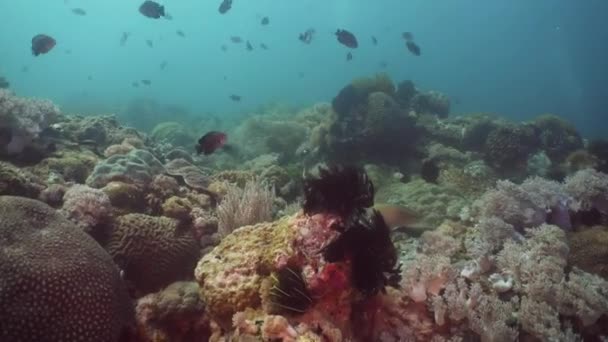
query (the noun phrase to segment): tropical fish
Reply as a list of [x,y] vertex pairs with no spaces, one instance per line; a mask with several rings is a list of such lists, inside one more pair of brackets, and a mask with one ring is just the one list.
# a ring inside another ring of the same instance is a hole
[[264,26],[269,24],[269,19],[266,15],[265,17],[263,17],[261,21],[261,25],[265,25]]
[[145,85],[150,86],[152,82],[150,80],[144,79],[145,80],[141,80],[141,83]]
[[153,41],[149,39],[145,41],[147,42],[146,43],[148,47],[153,48]]
[[132,86],[136,88],[139,87],[139,82],[136,81],[132,83]]
[[56,40],[48,35],[42,34],[38,34],[32,38],[32,52],[35,57],[41,54],[45,54],[52,50],[56,44]]
[[372,207],[380,213],[388,227],[393,231],[404,231],[413,235],[418,235],[428,228],[420,224],[421,219],[420,215],[408,208],[400,205],[379,203]]
[[225,45],[221,45],[221,47],[220,47],[223,52],[226,52],[227,50],[227,46]]
[[72,8],[72,13],[73,13],[80,16],[85,16],[87,14],[85,10],[81,8],[74,8],[73,10]]
[[167,61],[163,61],[163,63],[162,61],[159,67],[160,67],[160,70],[164,70],[168,64],[168,62]]
[[149,18],[159,19],[161,16],[165,16],[165,10],[164,6],[161,5],[156,2],[150,0],[146,0],[139,8],[139,12],[143,15]]
[[241,101],[242,97],[239,95],[233,94],[228,97],[232,100],[232,101],[237,102]]
[[346,30],[344,30],[338,29],[335,34],[336,35],[339,42],[344,45],[350,48],[356,48],[358,47],[358,43],[356,38],[354,34]]
[[412,33],[410,32],[403,32],[402,34],[402,38],[407,41],[413,41],[414,37]]
[[240,42],[241,44],[243,40],[242,39],[240,36],[231,36],[230,39],[231,42],[239,44]]
[[176,33],[177,35],[181,37],[185,37],[185,33],[182,31],[181,30],[177,30]]
[[412,41],[407,41],[406,44],[407,49],[414,55],[416,56],[420,56],[421,54],[421,50],[419,46],[415,43]]
[[422,162],[420,173],[421,176],[426,182],[431,183],[437,183],[440,174],[440,170],[435,160],[431,159],[427,159]]
[[224,14],[228,12],[231,9],[232,5],[232,0],[223,0],[218,9],[218,10],[220,14]]
[[351,61],[353,58],[353,56],[351,52],[348,52],[346,56],[346,60],[349,61]]
[[260,43],[260,48],[264,50],[268,50],[268,46],[264,43]]
[[373,45],[377,45],[378,41],[376,37],[374,36],[371,37],[372,43]]
[[204,135],[198,140],[198,144],[195,147],[196,152],[199,154],[203,153],[205,155],[211,154],[217,150],[225,145],[227,141],[227,136],[225,133],[217,131],[210,131]]
[[311,28],[304,32],[299,34],[299,40],[306,44],[310,44],[313,38],[315,31],[315,30]]
[[252,44],[248,41],[246,43],[246,48],[248,51],[252,51],[253,49],[253,48]]

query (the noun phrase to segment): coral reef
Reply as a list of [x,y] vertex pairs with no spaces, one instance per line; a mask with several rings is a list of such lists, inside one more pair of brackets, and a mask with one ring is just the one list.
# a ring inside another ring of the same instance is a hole
[[117,341],[125,325],[132,320],[131,303],[118,270],[107,253],[93,240],[50,207],[38,201],[16,197],[2,196],[0,200],[0,215],[2,219],[0,226],[0,274],[0,330],[3,341],[30,341],[83,339],[89,341]]
[[24,149],[32,144],[35,139],[37,139],[42,132],[57,120],[59,113],[59,109],[51,102],[47,100],[42,100],[22,98],[16,96],[8,90],[0,88],[0,129],[7,134],[7,139],[2,139],[2,145],[0,145],[0,153],[12,155],[20,154]]
[[536,151],[539,146],[539,142],[532,127],[521,125],[502,125],[491,131],[488,135],[484,145],[484,157],[487,162],[497,170],[503,170],[503,172],[514,171],[525,167],[529,156]]
[[243,188],[234,185],[230,185],[217,208],[220,235],[227,235],[239,227],[258,223],[268,221],[272,219],[273,204],[275,199],[274,190],[263,183],[259,180],[251,180],[246,183]]
[[188,279],[192,277],[192,271],[199,256],[199,246],[194,233],[189,226],[180,225],[178,221],[167,217],[155,217],[142,214],[128,214],[116,218],[110,238],[106,248],[115,261],[124,271],[125,279],[133,283],[138,295],[142,295],[156,291],[177,280]]
[[569,265],[577,267],[587,272],[598,275],[605,279],[608,279],[608,227],[597,226],[572,233],[568,235],[568,244],[570,251],[568,261]]
[[211,334],[209,320],[205,313],[205,306],[198,294],[199,288],[195,282],[176,282],[158,292],[147,295],[139,299],[136,306],[137,330],[138,338],[144,341],[170,341],[183,342],[196,340],[201,341],[207,341]]
[[109,224],[112,218],[112,207],[110,199],[102,190],[91,188],[85,185],[76,184],[69,188],[65,193],[63,197],[63,204],[62,211],[66,216],[69,219],[86,232],[95,237],[99,236],[105,232],[99,230],[105,227],[106,224]]
[[583,142],[582,138],[576,130],[575,127],[564,120],[554,115],[541,115],[531,123],[538,129],[541,148],[544,150],[552,161],[557,163],[562,161],[572,152],[583,147]]
[[327,145],[323,148],[332,161],[350,163],[363,161],[372,162],[394,162],[407,158],[408,151],[412,151],[413,147],[418,136],[414,119],[393,98],[395,90],[391,80],[385,75],[379,75],[375,78],[356,80],[351,84],[342,89],[332,102],[332,106],[336,114],[331,122],[327,139]]
[[120,154],[114,155],[98,163],[86,181],[87,185],[97,188],[103,187],[112,181],[120,181],[141,186],[144,186],[151,182],[154,176],[165,171],[163,166],[160,161],[149,152],[141,149],[135,149],[126,154]]
[[378,190],[375,198],[377,202],[400,205],[404,206],[417,213],[421,216],[420,224],[430,228],[437,226],[446,219],[458,219],[463,208],[467,205],[469,200],[464,196],[464,192],[452,187],[428,183],[421,179],[416,179],[406,183],[394,183]]
[[193,146],[198,139],[195,135],[190,133],[185,126],[180,123],[176,122],[164,122],[156,125],[152,130],[150,134],[151,138],[157,141],[170,143],[173,146],[179,146],[189,148]]
[[45,188],[43,182],[33,175],[28,172],[26,172],[7,162],[0,161],[0,195],[10,195],[37,198],[39,193]]

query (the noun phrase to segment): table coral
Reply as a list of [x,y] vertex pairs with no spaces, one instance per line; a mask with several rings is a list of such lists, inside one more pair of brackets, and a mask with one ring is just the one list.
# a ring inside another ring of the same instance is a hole
[[2,219],[0,226],[0,309],[0,341],[69,341],[78,340],[116,342],[123,327],[132,318],[131,303],[118,270],[111,258],[96,242],[51,208],[39,201],[16,197],[2,196],[0,200],[0,215]]

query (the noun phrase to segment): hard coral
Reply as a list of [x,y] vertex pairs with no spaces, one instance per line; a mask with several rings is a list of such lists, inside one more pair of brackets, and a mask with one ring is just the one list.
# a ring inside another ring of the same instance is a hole
[[132,319],[131,304],[118,270],[107,253],[92,239],[51,208],[41,202],[18,197],[2,196],[0,200],[0,215],[2,219],[0,226],[0,309],[0,339],[4,341],[62,341],[77,340],[113,342],[117,341],[123,327]]
[[574,126],[556,115],[542,115],[533,122],[533,125],[538,128],[541,147],[554,162],[561,162],[572,152],[583,147],[583,140]]
[[269,276],[272,271],[279,269],[279,260],[287,260],[296,258],[292,244],[297,232],[293,227],[291,222],[293,218],[287,217],[275,222],[242,227],[234,231],[223,239],[218,246],[200,260],[195,271],[196,278],[201,287],[201,296],[206,304],[210,315],[222,325],[228,327],[234,314],[249,307],[255,308],[261,305],[260,287],[264,278]]
[[596,274],[608,280],[608,227],[598,227],[587,229],[571,233],[568,237],[568,243],[570,250],[569,258],[568,260],[570,265],[577,267],[587,272]]
[[484,149],[484,158],[489,164],[497,170],[505,171],[516,171],[520,168],[524,167],[528,157],[531,154],[539,147],[539,142],[532,127],[521,125],[503,125],[498,127],[489,133],[485,142]]
[[98,163],[91,174],[86,181],[87,185],[98,188],[100,188],[112,181],[121,181],[143,187],[150,183],[155,175],[164,172],[164,167],[148,150],[135,149],[124,155],[120,154],[114,155],[107,159]]
[[145,294],[156,291],[174,281],[191,278],[193,269],[199,254],[199,245],[189,226],[181,225],[176,220],[165,217],[155,217],[142,214],[128,214],[116,218],[111,236],[106,248],[115,261],[125,272],[125,278],[133,283],[139,294]]
[[199,288],[195,282],[177,282],[156,293],[147,295],[137,300],[136,313],[139,338],[144,341],[182,341],[207,340],[210,335],[209,319],[205,312],[205,306],[198,294]]
[[69,219],[86,232],[94,236],[97,235],[96,229],[108,223],[112,217],[112,206],[109,197],[102,190],[91,188],[85,185],[76,184],[69,188],[63,197],[64,201],[62,211],[66,216]]
[[10,132],[8,141],[0,146],[0,153],[6,153],[13,155],[21,153],[34,139],[38,138],[39,134],[57,120],[59,113],[59,109],[51,102],[47,100],[42,100],[23,98],[18,97],[8,90],[0,88],[0,129],[6,130]]

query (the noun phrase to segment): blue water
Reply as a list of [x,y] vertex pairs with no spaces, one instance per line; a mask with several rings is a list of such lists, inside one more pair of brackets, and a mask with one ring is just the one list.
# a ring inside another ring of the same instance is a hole
[[[247,112],[262,104],[278,102],[299,106],[330,100],[352,78],[387,71],[395,81],[411,78],[422,90],[435,89],[449,94],[453,101],[453,113],[494,112],[516,120],[527,119],[546,112],[558,114],[573,122],[587,135],[605,135],[608,100],[606,87],[608,27],[604,15],[608,10],[608,0],[533,0],[485,1],[475,0],[338,0],[324,1],[234,0],[233,7],[225,16],[218,13],[219,0],[160,0],[174,20],[151,20],[138,13],[141,0],[0,0],[0,75],[5,76],[19,95],[51,98],[67,111],[103,113],[120,111],[134,97],[148,97],[167,104],[179,104],[194,113],[211,112],[226,115]],[[351,62],[344,60],[348,49],[338,44],[333,34],[337,28],[351,30],[361,42]],[[51,35],[59,42],[49,54],[36,57],[31,55],[31,37],[40,33]],[[422,56],[416,57],[406,51],[400,34],[410,30],[422,49]],[[311,27],[317,30],[312,45],[305,45],[297,39],[299,33]],[[243,44],[236,45],[228,41],[235,34],[251,41],[256,50],[248,52]],[[152,86],[133,88],[131,82],[143,79],[152,80]],[[123,30],[131,33],[125,47],[119,46]],[[88,15],[78,16],[71,12],[71,8],[84,8]],[[235,93],[244,97],[240,103],[231,102],[228,96]],[[270,17],[270,25],[262,26],[259,21],[265,16]],[[378,47],[371,44],[371,35],[378,37]],[[267,52],[258,47],[262,42],[271,47]],[[147,38],[155,42],[152,49],[145,44]],[[383,60],[389,65],[385,70],[378,66]],[[167,68],[161,71],[159,65],[167,60]],[[176,30],[182,30],[187,37],[178,37]],[[222,43],[229,47],[225,53],[220,50]]]

